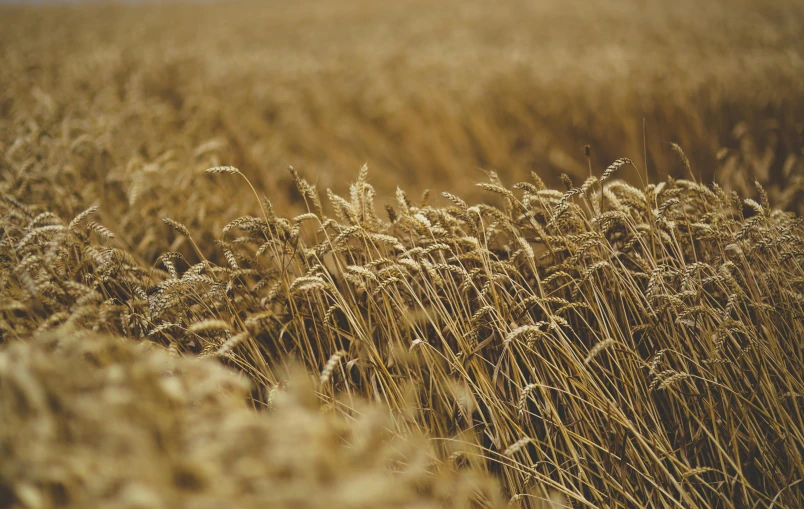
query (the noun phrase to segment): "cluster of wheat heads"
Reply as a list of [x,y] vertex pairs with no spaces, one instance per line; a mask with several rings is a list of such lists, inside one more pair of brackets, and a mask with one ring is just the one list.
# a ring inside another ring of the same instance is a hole
[[[773,208],[759,185],[755,200],[692,181],[672,179],[640,189],[614,178],[624,171],[636,171],[632,162],[623,158],[579,186],[564,177],[566,191],[548,190],[537,176],[508,189],[493,172],[479,187],[491,194],[489,204],[471,205],[447,192],[448,207],[431,206],[398,190],[396,203],[379,212],[365,167],[346,198],[327,191],[327,200],[292,168],[290,174],[308,211],[291,219],[278,216],[268,200],[253,192],[260,213],[231,220],[216,241],[218,254],[202,251],[188,228],[174,218],[164,218],[165,227],[186,240],[196,253],[165,252],[158,267],[142,267],[123,250],[103,245],[112,233],[91,220],[92,209],[68,222],[6,196],[3,205],[3,338],[24,337],[64,323],[151,340],[179,354],[217,358],[244,371],[254,382],[253,400],[268,405],[290,358],[307,368],[323,401],[336,402],[336,395],[367,396],[431,433],[442,456],[477,455],[454,450],[455,443],[478,443],[482,459],[514,502],[526,507],[557,492],[573,506],[797,507],[804,496],[802,397],[804,282],[801,218]],[[250,194],[253,190],[241,170],[225,166],[208,169],[210,179],[239,179]]]

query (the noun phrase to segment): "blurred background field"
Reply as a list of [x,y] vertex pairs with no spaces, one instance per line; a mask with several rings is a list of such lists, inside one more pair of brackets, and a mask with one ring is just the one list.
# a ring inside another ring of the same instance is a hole
[[[115,221],[131,247],[152,257],[159,252],[161,234],[144,230],[142,217],[181,210],[178,218],[194,228],[211,220],[214,227],[254,206],[226,189],[215,192],[199,171],[215,163],[238,166],[281,208],[298,200],[285,168],[291,164],[322,188],[342,192],[363,163],[368,163],[381,199],[392,198],[397,185],[418,197],[424,189],[478,197],[474,184],[485,179],[485,170],[495,170],[510,183],[533,172],[552,185],[562,171],[579,180],[590,174],[583,147],[590,144],[592,169],[598,173],[617,157],[629,157],[656,176],[689,177],[669,143],[679,143],[689,159],[695,176],[708,183],[715,176],[743,192],[752,188],[755,177],[775,193],[801,176],[804,51],[800,33],[804,15],[801,2],[641,1],[557,2],[516,0],[500,5],[480,1],[278,2],[177,4],[35,8],[3,6],[0,18],[0,163],[6,189],[76,214],[89,202],[101,201],[106,219]],[[53,180],[64,192],[54,193],[37,179]],[[786,205],[797,198],[788,192]]]

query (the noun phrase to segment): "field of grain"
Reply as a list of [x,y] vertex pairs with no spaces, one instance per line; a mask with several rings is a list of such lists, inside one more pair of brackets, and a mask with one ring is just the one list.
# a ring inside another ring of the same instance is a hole
[[775,507],[795,509],[804,505],[804,226],[804,2],[568,1],[310,1],[149,3],[0,8],[0,508],[186,508]]

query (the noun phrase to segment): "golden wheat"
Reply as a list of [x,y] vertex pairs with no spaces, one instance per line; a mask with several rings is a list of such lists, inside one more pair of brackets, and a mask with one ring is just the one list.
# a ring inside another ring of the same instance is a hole
[[[804,297],[802,204],[800,7],[743,2],[707,4],[647,2],[640,10],[614,0],[581,7],[516,1],[510,12],[472,0],[440,9],[414,0],[404,10],[359,1],[273,8],[260,4],[185,6],[103,6],[87,17],[84,8],[0,8],[0,84],[0,275],[0,441],[0,497],[21,506],[175,506],[496,507],[504,497],[525,508],[543,503],[576,507],[798,507],[804,499],[804,437],[800,398],[804,391]],[[235,369],[252,382],[249,388],[215,363]],[[359,168],[352,185],[338,175]]]

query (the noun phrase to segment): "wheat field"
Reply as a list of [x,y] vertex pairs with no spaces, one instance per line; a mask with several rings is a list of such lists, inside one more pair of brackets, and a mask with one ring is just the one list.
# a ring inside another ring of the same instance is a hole
[[362,0],[275,2],[145,3],[0,7],[0,508],[280,508],[801,507],[804,502],[804,227],[804,47],[802,2],[606,0],[595,2],[408,0],[391,4]]

